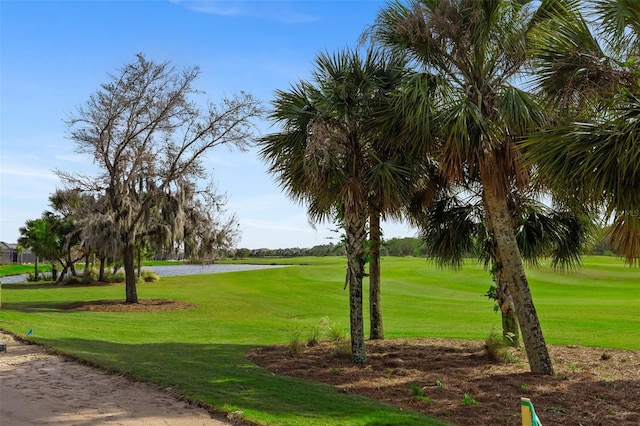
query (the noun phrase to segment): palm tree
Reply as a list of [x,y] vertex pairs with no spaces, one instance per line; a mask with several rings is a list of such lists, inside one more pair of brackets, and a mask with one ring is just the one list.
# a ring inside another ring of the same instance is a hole
[[[407,204],[412,194],[416,192],[435,194],[437,188],[440,183],[431,164],[418,161],[407,152],[395,144],[402,135],[394,133],[394,128],[385,128],[380,130],[378,142],[371,147],[378,162],[376,170],[371,174],[372,179],[368,203],[369,207],[369,285],[370,339],[384,339],[384,330],[381,306],[381,279],[380,252],[382,241],[382,233],[381,220],[392,219],[400,221],[403,217],[403,206]],[[394,76],[391,80],[396,87],[388,89],[390,93],[394,93],[399,83],[404,82],[404,73]],[[396,178],[390,179],[390,169],[400,167],[402,171],[401,181]],[[385,102],[370,116],[377,117],[389,110]],[[383,120],[370,124],[373,128],[386,125]],[[431,199],[424,198],[423,202],[428,205]]]
[[373,39],[390,49],[409,53],[426,75],[421,84],[406,88],[404,100],[399,103],[407,123],[406,130],[414,133],[414,150],[426,150],[436,157],[442,174],[451,183],[461,185],[470,182],[481,182],[481,197],[489,231],[495,243],[496,257],[513,298],[527,354],[532,372],[551,375],[553,369],[528,284],[512,221],[513,214],[508,203],[512,188],[525,189],[528,185],[529,170],[522,164],[521,154],[515,143],[518,138],[545,123],[543,111],[529,94],[519,87],[528,59],[527,45],[529,34],[537,23],[547,18],[550,7],[558,8],[561,0],[547,2],[495,0],[461,0],[421,1],[413,0],[405,4],[393,2],[380,12],[370,32]]
[[50,234],[49,229],[49,223],[40,217],[39,219],[27,220],[24,227],[20,227],[19,231],[21,235],[17,242],[22,246],[30,249],[35,256],[34,273],[34,280],[38,282],[39,276],[39,259],[42,258],[48,259],[49,257]]
[[[638,53],[640,49],[640,2],[632,0],[597,0],[589,3],[591,14],[580,14],[576,4],[572,14],[557,15],[552,24],[561,30],[552,37],[544,32],[538,33],[536,51],[537,87],[551,105],[564,114],[555,117],[559,125],[547,131],[535,134],[524,143],[529,160],[536,165],[541,180],[550,187],[565,201],[573,205],[603,208],[605,219],[613,221],[608,231],[614,248],[632,264],[640,263],[640,148],[638,142],[640,110],[640,87],[638,83]],[[588,22],[585,16],[593,16],[592,22]]]
[[[496,310],[501,312],[503,335],[506,343],[515,346],[519,343],[519,330],[516,312],[508,283],[503,276],[501,267],[496,261],[496,251],[495,242],[487,228],[481,200],[470,195],[468,191],[457,193],[450,189],[441,192],[430,208],[426,209],[416,205],[410,210],[411,220],[419,229],[429,257],[433,258],[440,267],[460,268],[466,257],[477,256],[492,273],[495,284],[486,294],[496,301]],[[562,208],[554,209],[536,200],[533,194],[523,194],[517,191],[512,191],[510,203],[513,216],[512,221],[516,234],[516,239],[524,261],[533,266],[538,265],[540,258],[550,258],[553,267],[559,269],[573,268],[580,264],[580,257],[589,243],[589,222]]]
[[277,91],[270,119],[282,126],[282,131],[264,137],[259,143],[261,147],[260,156],[269,163],[269,172],[275,175],[281,186],[294,201],[306,204],[310,219],[315,222],[330,219],[340,222],[344,228],[347,257],[346,283],[349,287],[352,360],[356,363],[364,363],[366,358],[364,335],[362,282],[365,276],[367,224],[370,215],[379,215],[393,210],[395,195],[406,193],[411,183],[409,168],[394,162],[399,154],[388,152],[383,157],[380,147],[381,135],[373,121],[379,106],[386,101],[394,81],[402,76],[405,63],[399,55],[386,57],[370,48],[364,55],[352,50],[344,50],[333,55],[319,54],[316,58],[312,81],[300,81],[288,91]]

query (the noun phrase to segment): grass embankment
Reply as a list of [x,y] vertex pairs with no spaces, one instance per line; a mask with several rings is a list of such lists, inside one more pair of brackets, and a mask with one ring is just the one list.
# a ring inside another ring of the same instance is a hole
[[[369,400],[337,392],[328,386],[276,376],[248,362],[244,354],[253,347],[276,343],[286,343],[292,330],[299,330],[305,338],[324,316],[348,329],[348,292],[342,289],[344,281],[344,258],[305,258],[292,261],[307,266],[184,277],[165,278],[159,283],[139,286],[139,297],[176,299],[197,304],[197,309],[165,313],[117,313],[75,312],[60,310],[61,305],[77,301],[124,298],[124,286],[76,287],[49,287],[36,284],[3,285],[1,327],[20,335],[33,328],[32,340],[112,369],[132,374],[227,411],[242,411],[246,418],[265,424],[439,424],[417,414],[409,413]],[[640,270],[627,268],[618,259],[593,257],[585,259],[585,268],[575,272],[559,273],[544,267],[529,270],[530,284],[548,343],[640,349],[637,307],[640,300]],[[383,261],[383,305],[386,333],[389,338],[420,336],[484,338],[500,324],[499,316],[492,311],[492,303],[482,296],[490,284],[489,276],[481,267],[471,264],[458,272],[438,270],[423,259],[386,257]],[[292,263],[291,259],[267,259],[268,263]]]
[[[2,264],[0,267],[0,278],[6,276],[28,274],[34,272],[34,265],[30,264]],[[51,271],[51,265],[38,265],[39,273]]]

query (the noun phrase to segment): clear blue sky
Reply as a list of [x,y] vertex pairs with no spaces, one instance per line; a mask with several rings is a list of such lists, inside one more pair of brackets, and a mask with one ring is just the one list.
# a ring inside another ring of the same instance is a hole
[[[195,85],[213,101],[244,89],[262,100],[267,108],[275,90],[288,88],[300,79],[308,79],[316,53],[355,46],[362,31],[370,24],[385,1],[217,1],[213,0],[193,1],[169,0],[139,1],[49,1],[1,0],[0,5],[0,73],[0,241],[16,242],[25,220],[37,218],[48,208],[48,195],[62,185],[52,170],[93,172],[91,159],[75,154],[73,144],[65,138],[65,119],[108,79],[107,75],[134,59],[139,52],[156,61],[170,61],[179,68],[196,65],[201,68],[201,76]],[[314,231],[307,221],[305,207],[295,205],[283,194],[253,150],[243,153],[222,147],[210,155],[208,160],[219,189],[229,195],[228,209],[236,213],[242,230],[240,247],[259,248],[309,247],[328,242],[327,237],[336,237],[331,224],[320,225]],[[401,224],[385,224],[385,238],[413,236],[414,231]],[[273,130],[265,121],[261,126],[263,134]]]

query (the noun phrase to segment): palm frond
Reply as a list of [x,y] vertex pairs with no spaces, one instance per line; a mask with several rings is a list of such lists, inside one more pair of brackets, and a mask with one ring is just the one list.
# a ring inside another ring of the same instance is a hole
[[617,86],[620,78],[620,72],[611,64],[585,20],[580,14],[575,13],[570,15],[560,14],[539,27],[533,36],[532,51],[537,76],[534,80],[537,89],[546,95],[552,107],[561,107],[566,106],[579,107],[592,99],[594,95],[602,93],[610,93],[613,88]]
[[460,268],[465,258],[474,255],[477,251],[476,241],[483,228],[481,208],[476,204],[464,203],[454,195],[445,193],[426,210],[415,211],[413,216],[420,229],[420,235],[429,257],[435,260],[440,267]]
[[640,266],[640,212],[637,210],[628,212],[620,211],[617,214],[612,225],[607,229],[607,236],[610,237],[612,246],[616,249],[616,252],[621,254],[629,265]]
[[619,107],[607,120],[600,123],[577,123],[530,135],[522,145],[529,162],[535,163],[540,178],[557,192],[577,200],[577,202],[607,205],[610,212],[616,210],[632,210],[640,207],[640,141],[638,136],[640,129],[640,100],[630,94],[624,94],[618,103]]
[[609,43],[608,45],[615,54],[623,57],[634,56],[638,54],[640,47],[640,3],[635,0],[595,0],[593,5],[594,11],[593,15],[600,28],[600,34],[604,36]]

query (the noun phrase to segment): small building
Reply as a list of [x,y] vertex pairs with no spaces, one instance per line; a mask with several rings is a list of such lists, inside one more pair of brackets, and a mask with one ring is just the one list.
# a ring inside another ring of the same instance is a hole
[[18,247],[18,243],[12,243],[0,242],[0,248],[1,252],[0,257],[0,264],[30,263],[35,263],[36,258],[34,254],[27,248],[23,249],[22,253],[19,253]]

